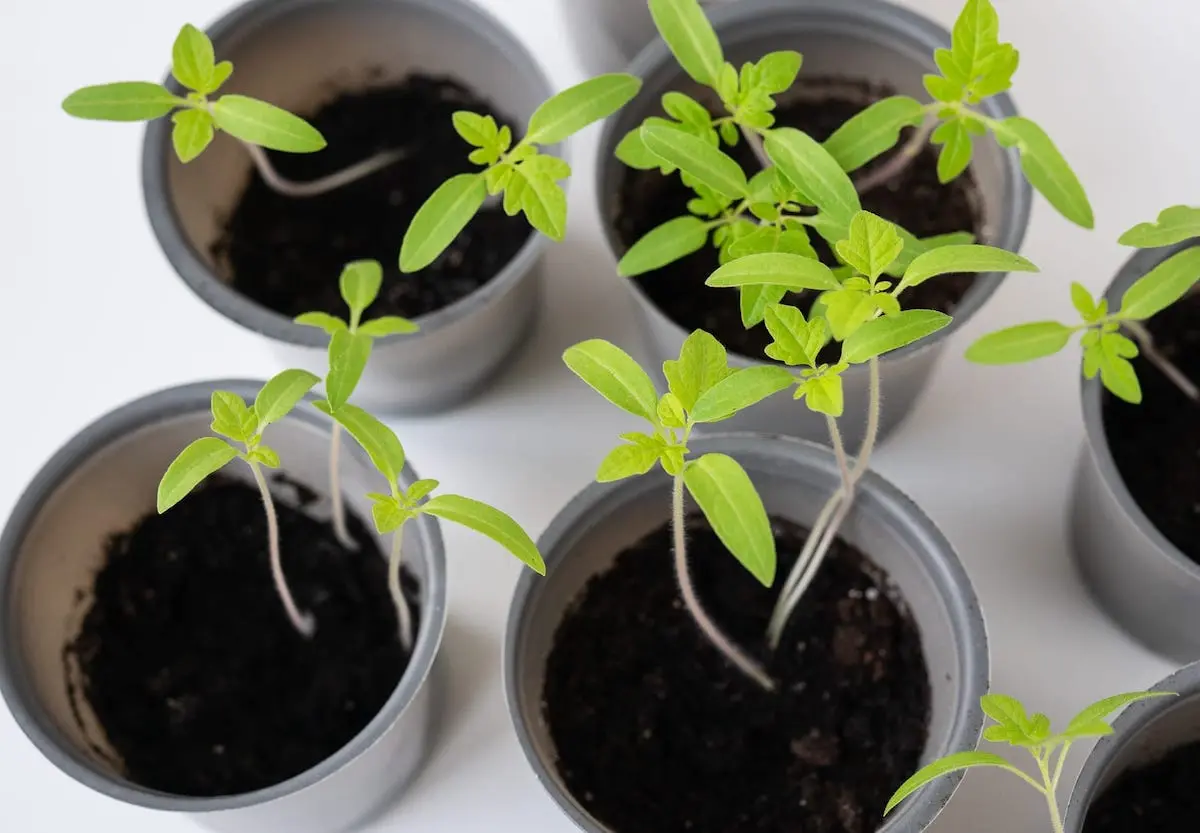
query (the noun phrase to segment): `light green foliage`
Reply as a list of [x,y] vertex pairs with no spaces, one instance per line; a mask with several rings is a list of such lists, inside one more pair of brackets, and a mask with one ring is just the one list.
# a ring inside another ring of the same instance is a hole
[[[267,382],[259,392],[253,406],[248,406],[240,396],[227,391],[216,391],[211,396],[212,431],[229,440],[212,437],[201,438],[188,445],[171,463],[160,481],[157,492],[157,512],[165,512],[185,497],[205,479],[238,457],[253,465],[261,464],[271,468],[279,467],[278,453],[262,443],[262,433],[267,426],[285,417],[320,379],[304,370],[289,369],[283,371]],[[238,449],[230,441],[241,444],[244,449]]]
[[907,96],[892,96],[876,102],[855,115],[834,132],[824,143],[824,147],[835,159],[845,172],[853,172],[895,146],[903,128],[919,126],[925,118],[926,108],[917,100]]
[[241,95],[226,95],[211,101],[208,97],[219,90],[232,73],[233,67],[229,61],[216,62],[212,43],[206,34],[190,24],[185,24],[177,37],[172,50],[172,73],[178,83],[190,91],[185,97],[176,96],[162,85],[149,82],[122,82],[85,87],[72,93],[63,102],[63,108],[70,115],[85,119],[112,121],[146,121],[172,114],[172,142],[178,157],[184,164],[195,158],[211,143],[217,128],[245,142],[275,150],[299,153],[315,152],[325,147],[326,142],[318,131],[302,119],[274,105]]
[[463,111],[453,114],[454,129],[472,149],[467,158],[484,169],[477,173],[458,175],[443,183],[419,209],[405,234],[400,253],[400,270],[407,273],[421,270],[439,258],[480,209],[489,195],[503,195],[502,206],[510,217],[522,212],[533,227],[558,242],[566,236],[567,197],[559,182],[571,174],[570,166],[563,159],[540,152],[542,147],[557,144],[596,121],[606,118],[636,96],[642,81],[625,73],[598,76],[561,92],[544,102],[531,116],[524,138],[514,144],[511,128],[498,125],[492,116]]
[[764,584],[770,584],[775,570],[774,537],[760,499],[743,469],[728,456],[711,454],[688,460],[688,439],[696,424],[720,422],[796,383],[788,370],[774,366],[758,366],[736,370],[730,367],[724,347],[711,335],[698,329],[685,340],[678,359],[664,362],[663,371],[669,391],[660,397],[647,373],[627,354],[609,342],[593,338],[565,350],[564,362],[582,380],[616,406],[648,422],[650,430],[621,434],[622,443],[609,452],[599,466],[597,480],[604,483],[644,474],[658,464],[672,477],[680,477],[719,537],[734,556]]
[[899,787],[886,805],[884,815],[888,814],[905,799],[933,781],[949,774],[979,767],[992,767],[1012,773],[1044,796],[1055,832],[1063,830],[1056,795],[1069,749],[1074,742],[1109,735],[1114,731],[1108,720],[1113,713],[1129,704],[1152,698],[1175,695],[1171,692],[1132,692],[1106,698],[1085,708],[1070,721],[1065,729],[1057,733],[1052,732],[1049,717],[1040,713],[1029,715],[1025,707],[1015,698],[998,694],[987,694],[980,699],[983,712],[994,722],[983,733],[987,740],[1027,750],[1036,764],[1038,777],[1034,778],[999,755],[980,751],[960,752],[939,759],[922,768]]
[[1192,238],[1200,237],[1200,208],[1181,205],[1176,205],[1163,210],[1155,222],[1138,224],[1123,234],[1119,239],[1120,244],[1137,248],[1153,248],[1174,245]]

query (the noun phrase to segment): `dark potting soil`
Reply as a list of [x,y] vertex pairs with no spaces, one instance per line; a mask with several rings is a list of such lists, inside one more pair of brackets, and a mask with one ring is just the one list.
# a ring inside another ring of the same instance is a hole
[[298,181],[310,181],[335,172],[383,151],[403,148],[407,156],[390,166],[353,183],[315,197],[291,198],[272,191],[255,171],[212,252],[231,271],[233,287],[251,299],[290,318],[307,311],[321,311],[345,317],[347,311],[339,293],[338,276],[346,262],[375,258],[384,266],[384,283],[368,317],[390,314],[412,318],[441,309],[474,292],[496,276],[526,242],[531,232],[522,217],[508,217],[500,207],[483,209],[436,262],[417,273],[402,275],[397,264],[401,243],[415,213],[436,188],[453,175],[481,170],[466,158],[472,149],[453,129],[452,114],[463,109],[494,116],[499,124],[516,128],[487,101],[452,79],[414,74],[398,84],[371,86],[361,91],[344,93],[307,118],[327,138],[327,148],[312,154],[269,153],[280,175]]
[[[733,352],[764,361],[763,349],[772,341],[764,325],[747,330],[742,325],[738,291],[705,287],[705,281],[719,265],[717,250],[711,245],[663,268],[634,278],[655,306],[686,330],[705,329]],[[863,208],[904,227],[918,238],[963,231],[979,235],[983,222],[979,190],[970,170],[948,185],[939,184],[937,173],[938,151],[928,144],[900,175],[860,196]],[[665,178],[659,171],[626,170],[614,223],[616,232],[626,249],[658,225],[688,213],[686,205],[694,196],[677,174]],[[777,126],[797,128],[822,142],[840,126],[871,103],[895,92],[887,87],[837,78],[810,78],[804,84],[810,91],[830,87],[830,96],[818,99],[810,96],[780,105],[775,112]],[[926,308],[952,313],[976,276],[959,274],[939,277],[904,292],[904,308]],[[722,144],[722,150],[734,157],[750,176],[762,168],[743,139],[734,149]],[[814,233],[809,236],[817,252],[826,265],[838,265],[825,242]],[[807,311],[813,296],[809,293],[787,295],[785,301]],[[853,174],[857,177],[886,162],[889,152]],[[913,128],[904,129],[898,147],[903,145]]]
[[[763,587],[728,553],[700,515],[690,518],[689,553],[695,585],[706,609],[732,639],[764,660],[779,689],[769,694],[732,667],[706,641],[682,605],[673,571],[669,527],[659,528],[620,555],[612,569],[592,579],[560,625],[547,666],[543,708],[558,754],[557,766],[572,794],[597,818],[619,833],[870,833],[880,825],[886,800],[917,767],[927,736],[931,692],[917,628],[883,571],[839,539],[788,627],[779,651],[770,657],[763,636],[776,592]],[[780,585],[803,545],[808,531],[776,519]]]
[[[147,515],[131,530],[114,535],[107,546],[107,561],[95,579],[94,600],[64,661],[77,658],[83,684],[71,696],[85,696],[128,775],[137,784],[175,794],[202,797],[244,793],[273,785],[306,771],[343,747],[375,717],[398,683],[409,660],[398,640],[398,620],[387,588],[385,559],[362,523],[351,514],[347,524],[360,549],[350,553],[339,544],[330,526],[278,501],[283,569],[298,606],[316,616],[316,634],[309,640],[294,631],[273,586],[267,554],[265,516],[257,489],[227,478],[214,478],[166,513]],[[416,581],[405,576],[405,593],[416,614]]]
[[1196,820],[1200,813],[1200,793],[1197,789],[1197,774],[1200,770],[1200,743],[1194,743],[1172,751],[1158,762],[1125,772],[1098,798],[1089,810],[1084,825],[1084,833],[1193,833],[1196,829]]
[[[1140,356],[1132,360],[1143,391],[1143,402],[1132,406],[1105,392],[1103,410],[1104,428],[1117,469],[1138,506],[1161,533],[1191,559],[1200,564],[1200,405],[1191,400],[1151,363]],[[1200,295],[1192,293],[1146,322],[1160,352],[1189,378],[1200,385]]]

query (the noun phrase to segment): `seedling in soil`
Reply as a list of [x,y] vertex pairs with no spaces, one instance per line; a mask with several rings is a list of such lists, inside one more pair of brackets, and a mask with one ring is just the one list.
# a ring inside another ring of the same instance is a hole
[[[1041,321],[1014,326],[982,337],[969,348],[965,356],[976,363],[997,365],[1026,362],[1052,355],[1064,349],[1074,334],[1082,331],[1083,373],[1090,380],[1098,375],[1105,388],[1122,400],[1138,405],[1142,399],[1141,387],[1130,359],[1142,354],[1182,392],[1192,400],[1200,403],[1200,388],[1158,350],[1151,335],[1142,323],[1186,296],[1200,279],[1200,245],[1175,253],[1132,284],[1123,295],[1117,311],[1110,312],[1106,298],[1095,299],[1078,281],[1071,284],[1071,300],[1083,321],[1072,326],[1055,321]],[[1156,222],[1139,224],[1121,236],[1119,243],[1136,248],[1153,248],[1175,245],[1200,235],[1200,209],[1181,205],[1162,210]]]
[[1057,792],[1066,758],[1072,745],[1078,741],[1111,735],[1114,729],[1106,720],[1116,711],[1132,703],[1156,697],[1175,696],[1174,692],[1146,692],[1142,691],[1111,696],[1089,706],[1076,715],[1061,732],[1052,733],[1049,718],[1040,712],[1030,716],[1019,700],[1005,695],[991,694],[981,697],[982,710],[995,722],[983,732],[987,740],[1008,745],[1014,749],[1025,749],[1033,758],[1037,768],[1036,779],[995,753],[976,751],[955,753],[928,764],[901,785],[886,805],[884,815],[888,814],[905,799],[932,781],[949,774],[979,767],[992,767],[1012,773],[1045,797],[1053,833],[1064,833],[1063,823],[1058,804]]
[[[323,312],[304,313],[295,319],[296,323],[321,329],[331,336],[328,351],[329,370],[324,383],[326,400],[332,410],[337,411],[349,401],[363,374],[375,339],[392,335],[414,333],[419,329],[417,324],[398,316],[385,316],[362,322],[362,315],[378,296],[382,283],[382,266],[377,261],[366,260],[347,263],[339,279],[340,292],[350,311],[348,321]],[[344,505],[339,482],[339,462],[342,425],[335,421],[332,432],[329,461],[330,490],[333,527],[340,543],[350,549],[358,549],[347,529]]]
[[272,104],[243,95],[228,94],[212,99],[234,72],[231,61],[216,62],[213,44],[204,32],[186,23],[175,40],[172,55],[172,75],[189,92],[184,96],[177,96],[161,84],[150,82],[120,82],[85,87],[72,93],[62,102],[66,113],[82,119],[127,122],[150,121],[171,114],[173,147],[180,161],[186,164],[200,155],[211,143],[218,129],[236,138],[246,150],[267,185],[282,195],[299,198],[320,195],[378,171],[401,158],[399,150],[382,153],[328,176],[309,182],[292,182],[276,172],[263,148],[294,153],[311,153],[325,148],[326,140],[308,122]]
[[392,534],[387,583],[397,610],[400,640],[405,649],[411,650],[413,635],[411,614],[401,588],[403,525],[423,512],[459,524],[491,538],[540,575],[546,574],[544,562],[533,541],[510,516],[482,502],[455,495],[430,495],[439,485],[438,481],[429,479],[418,480],[405,489],[399,483],[405,464],[405,452],[395,433],[372,415],[354,405],[344,403],[335,410],[327,399],[316,403],[318,408],[332,417],[360,444],[388,485],[388,493],[370,493],[374,523],[379,534]]
[[[215,391],[211,398],[212,430],[223,437],[205,437],[193,441],[172,462],[160,481],[157,494],[157,510],[161,515],[184,498],[204,480],[235,459],[241,459],[250,467],[262,498],[267,518],[269,562],[276,589],[292,624],[302,636],[311,637],[317,624],[311,614],[299,610],[290,592],[282,569],[277,514],[262,468],[279,468],[279,455],[263,442],[262,432],[272,423],[284,418],[320,379],[304,370],[290,369],[281,372],[263,386],[250,408],[240,396],[230,392]],[[243,445],[240,450],[233,443]]]

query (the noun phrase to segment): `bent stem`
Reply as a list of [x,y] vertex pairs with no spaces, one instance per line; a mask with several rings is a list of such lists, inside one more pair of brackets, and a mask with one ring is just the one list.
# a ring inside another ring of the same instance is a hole
[[920,128],[912,132],[908,140],[885,163],[855,179],[854,183],[857,193],[861,195],[889,181],[904,171],[920,153],[928,142],[938,122],[927,118]]
[[340,486],[340,470],[341,424],[334,420],[331,436],[331,444],[329,458],[329,472],[331,507],[331,521],[336,538],[341,545],[349,550],[354,551],[358,549],[358,545],[349,534],[347,526],[345,508]]
[[731,663],[765,690],[772,692],[775,688],[775,683],[765,671],[722,633],[703,608],[692,583],[688,567],[686,549],[686,537],[684,525],[684,496],[682,475],[676,475],[673,480],[672,519],[674,546],[674,566],[682,598],[686,608],[701,631],[713,646]]
[[393,534],[388,571],[388,586],[396,609],[399,626],[399,638],[403,648],[407,651],[411,650],[413,637],[411,613],[402,591],[401,576],[403,524]]
[[1157,368],[1183,393],[1193,401],[1200,401],[1200,389],[1162,353],[1158,350],[1152,335],[1148,329],[1140,322],[1131,320],[1123,320],[1121,324],[1136,340],[1143,356]]
[[299,610],[289,590],[282,568],[277,513],[268,486],[258,463],[247,460],[259,489],[267,516],[269,559],[272,575],[278,594],[293,626],[301,635],[307,638],[311,637],[315,631],[315,620],[311,614]]
[[377,172],[403,158],[406,153],[402,150],[384,151],[332,174],[307,182],[298,182],[285,178],[276,171],[264,149],[256,145],[242,141],[242,144],[265,183],[273,190],[282,195],[294,198],[307,198],[321,195]]

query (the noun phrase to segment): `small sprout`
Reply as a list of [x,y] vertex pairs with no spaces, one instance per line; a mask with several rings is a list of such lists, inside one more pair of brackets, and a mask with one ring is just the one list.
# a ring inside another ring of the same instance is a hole
[[901,785],[886,805],[885,816],[909,796],[940,777],[973,768],[992,767],[1011,773],[1042,794],[1046,802],[1054,833],[1063,833],[1064,828],[1056,797],[1066,758],[1073,743],[1083,740],[1108,736],[1114,731],[1108,720],[1113,713],[1133,703],[1157,697],[1176,696],[1173,692],[1143,692],[1115,695],[1096,702],[1078,713],[1061,732],[1052,733],[1049,717],[1040,713],[1030,716],[1017,698],[996,694],[984,695],[980,702],[984,712],[994,723],[985,730],[984,737],[991,742],[1004,743],[1014,749],[1026,749],[1037,765],[1037,778],[1033,777],[997,754],[979,751],[955,753],[928,764]]
[[250,408],[239,395],[223,391],[213,392],[211,404],[213,432],[244,446],[241,450],[225,439],[207,437],[191,442],[172,462],[158,484],[157,509],[160,515],[182,500],[204,480],[235,459],[242,459],[250,467],[262,498],[267,518],[269,559],[277,592],[295,629],[305,637],[310,637],[316,628],[312,615],[299,610],[288,588],[282,568],[277,513],[261,467],[278,468],[280,464],[278,453],[262,443],[262,433],[271,423],[279,421],[291,411],[320,379],[304,370],[283,370],[263,386]]

